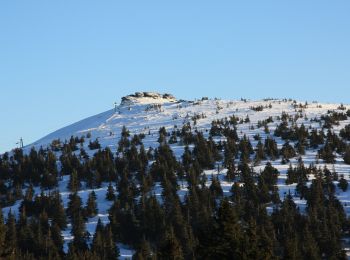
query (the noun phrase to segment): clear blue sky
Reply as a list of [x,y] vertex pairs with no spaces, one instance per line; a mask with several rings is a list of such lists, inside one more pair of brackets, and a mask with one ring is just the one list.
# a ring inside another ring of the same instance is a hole
[[27,144],[59,128],[88,116],[107,110],[122,96],[136,91],[149,90],[172,93],[181,98],[211,97],[238,98],[290,97],[300,99],[350,103],[350,1],[303,0],[283,1],[279,0],[233,1],[94,1],[83,0],[65,1],[21,1],[0,1],[0,152],[12,148],[21,135]]

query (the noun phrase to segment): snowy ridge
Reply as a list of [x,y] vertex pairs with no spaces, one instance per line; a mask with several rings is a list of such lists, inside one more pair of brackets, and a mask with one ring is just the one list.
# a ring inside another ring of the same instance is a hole
[[121,105],[144,104],[150,104],[154,103],[157,104],[161,104],[169,102],[174,102],[177,100],[176,99],[173,95],[169,94],[161,94],[153,92],[136,92],[135,94],[127,95],[129,96],[122,97],[122,100]]
[[[158,132],[159,128],[163,126],[168,130],[173,129],[175,126],[180,127],[186,122],[190,122],[192,117],[197,116],[201,116],[205,117],[197,120],[196,128],[199,130],[207,130],[210,126],[213,120],[220,119],[234,115],[241,118],[250,117],[250,124],[241,124],[238,129],[244,131],[244,134],[253,136],[258,130],[252,131],[248,128],[255,125],[260,121],[264,120],[271,116],[274,117],[281,116],[282,111],[292,115],[297,114],[291,101],[274,100],[254,101],[209,100],[189,101],[178,101],[175,99],[151,98],[147,97],[139,98],[132,96],[127,96],[127,101],[123,100],[116,110],[113,109],[90,117],[56,131],[27,146],[26,149],[30,149],[33,146],[37,148],[49,145],[53,140],[58,139],[62,141],[67,140],[72,136],[81,136],[91,132],[93,138],[98,138],[103,147],[115,148],[122,127],[125,126],[130,130],[131,134],[154,132]],[[305,115],[309,118],[319,117],[327,113],[328,110],[334,110],[338,108],[340,104],[325,104],[311,103],[305,110]],[[250,108],[261,106],[268,107],[270,104],[272,107],[259,112],[254,111]],[[310,121],[299,121],[310,127]],[[271,131],[278,122],[272,125]],[[313,127],[318,125],[314,122]]]
[[[118,142],[120,138],[121,129],[126,126],[131,135],[145,133],[145,138],[143,142],[146,148],[160,145],[157,141],[159,128],[164,126],[169,133],[174,129],[181,128],[183,124],[190,123],[194,130],[202,131],[207,137],[213,120],[227,118],[233,115],[242,119],[249,117],[249,122],[237,124],[237,132],[239,137],[248,136],[254,148],[258,142],[253,137],[258,134],[264,139],[270,135],[275,139],[280,149],[285,142],[280,138],[273,136],[273,132],[281,121],[277,119],[284,112],[292,116],[303,114],[297,121],[298,125],[304,124],[306,128],[310,127],[321,129],[320,124],[309,119],[319,118],[330,110],[338,110],[340,104],[330,104],[310,103],[301,111],[295,106],[300,103],[292,100],[279,100],[271,99],[259,101],[204,99],[193,101],[180,101],[171,95],[167,94],[162,95],[157,93],[142,92],[124,97],[118,107],[85,119],[56,131],[25,147],[23,151],[28,152],[33,146],[37,149],[41,147],[48,147],[53,141],[58,139],[62,141],[67,140],[72,136],[85,136],[91,133],[91,140],[98,139],[102,147],[109,147],[114,154],[117,150]],[[105,200],[108,183],[103,183],[100,189],[95,189],[99,211],[99,215],[90,219],[87,224],[87,230],[93,235],[99,217],[103,223],[108,223],[108,210],[111,204]],[[294,194],[296,184],[285,185],[286,175],[289,164],[281,164],[280,160],[272,161],[272,165],[280,171],[278,182],[279,194],[282,200],[288,192]],[[330,169],[334,169],[339,175],[344,174],[346,179],[349,179],[350,166],[345,164],[342,158],[336,158],[336,164],[328,165],[320,161],[317,167],[322,167],[326,166]],[[208,178],[208,185],[210,185],[212,176],[219,176],[224,193],[229,193],[233,183],[226,181],[224,177],[225,169],[219,170],[208,170],[204,172]],[[350,191],[344,192],[337,188],[336,194],[349,216],[350,210]],[[67,187],[69,176],[65,176],[60,183],[59,189],[66,208],[69,194]],[[315,161],[317,150],[308,150],[302,157],[306,167]],[[275,121],[268,124],[271,134],[264,133],[264,128],[256,128],[257,123],[270,117]],[[170,145],[174,153],[179,159],[184,152],[184,145],[177,143]],[[120,244],[122,258],[131,257],[132,251]],[[344,120],[337,126],[332,127],[335,133],[339,132],[341,128],[350,123],[350,120]],[[78,192],[85,204],[90,190],[84,189]],[[5,217],[9,210],[17,212],[20,201],[13,206],[3,209]],[[295,197],[295,201],[301,210],[305,209],[306,201]],[[66,242],[72,240],[69,228],[62,233]],[[182,199],[187,191],[186,185],[181,184],[181,189],[177,192]],[[90,156],[96,152],[88,148],[88,142],[84,142],[83,147]],[[258,172],[263,169],[267,161],[263,161],[254,168]],[[155,195],[161,195],[160,185],[155,186]],[[293,165],[297,165],[297,159],[295,158],[290,160]],[[262,107],[263,109],[258,111],[253,108]],[[40,190],[36,190],[36,194],[40,194]],[[267,209],[272,212],[272,207]]]

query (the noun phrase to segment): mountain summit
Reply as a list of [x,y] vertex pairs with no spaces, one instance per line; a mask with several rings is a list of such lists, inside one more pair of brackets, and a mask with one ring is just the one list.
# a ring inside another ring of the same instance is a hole
[[176,98],[172,95],[167,93],[163,94],[162,94],[155,92],[135,92],[137,93],[133,94],[122,97],[121,105],[143,104],[148,104],[155,103],[160,104],[170,102],[175,102]]
[[[350,248],[344,241],[349,238],[348,225],[350,193],[348,186],[350,167],[350,107],[342,104],[328,104],[300,102],[290,99],[266,99],[258,101],[210,99],[206,97],[192,101],[178,100],[173,95],[150,92],[138,92],[122,98],[120,105],[61,129],[22,149],[16,149],[0,158],[0,199],[4,216],[19,216],[17,234],[15,220],[7,221],[9,237],[16,233],[20,241],[28,241],[27,229],[32,230],[34,236],[43,237],[51,232],[37,234],[38,227],[48,227],[54,222],[55,237],[62,237],[52,249],[59,248],[63,256],[72,254],[73,247],[84,255],[92,251],[91,259],[116,259],[120,249],[120,259],[129,259],[142,253],[143,244],[155,245],[149,254],[135,259],[147,259],[154,254],[162,259],[192,259],[195,253],[197,259],[239,259],[254,246],[249,259],[256,259],[268,252],[274,252],[274,245],[278,246],[276,253],[261,258],[287,259],[291,243],[284,238],[295,237],[293,252],[302,252],[295,259],[309,258],[314,253],[313,259],[345,259],[343,248]],[[45,238],[33,246],[21,247],[27,250],[34,248],[36,254],[47,251]],[[245,243],[261,239],[264,246],[260,249],[259,243]],[[170,256],[168,247],[180,249]],[[245,247],[232,250],[231,244]],[[213,232],[201,232],[213,228]]]

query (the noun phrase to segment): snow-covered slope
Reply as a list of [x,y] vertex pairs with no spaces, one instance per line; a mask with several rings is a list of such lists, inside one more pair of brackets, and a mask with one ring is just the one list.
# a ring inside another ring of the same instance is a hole
[[[143,142],[146,148],[159,146],[157,141],[159,128],[164,126],[169,133],[176,128],[181,128],[183,124],[190,122],[193,126],[193,117],[197,116],[196,125],[192,128],[203,132],[207,136],[213,120],[220,119],[234,115],[239,118],[245,119],[248,115],[250,122],[237,125],[239,136],[247,135],[250,139],[253,146],[257,144],[253,137],[258,134],[264,139],[268,134],[264,133],[264,128],[256,128],[257,123],[271,117],[275,121],[268,124],[271,134],[278,144],[279,148],[284,144],[283,140],[272,135],[277,125],[282,122],[277,118],[284,112],[290,115],[300,114],[299,109],[294,106],[301,103],[291,100],[275,100],[271,99],[258,101],[240,100],[232,100],[202,99],[194,101],[179,101],[174,98],[164,99],[161,94],[154,98],[133,95],[125,97],[117,108],[99,114],[88,118],[59,130],[39,140],[33,144],[24,148],[28,151],[33,146],[37,148],[48,146],[54,139],[67,140],[72,136],[85,136],[90,132],[92,140],[98,139],[102,147],[108,147],[116,153],[122,127],[126,126],[131,134],[137,134],[144,133],[146,136]],[[320,124],[309,119],[319,118],[330,110],[338,110],[340,104],[321,104],[314,101],[302,110],[303,117],[297,120],[298,125],[304,124],[305,126],[320,129]],[[291,185],[285,185],[286,174],[289,164],[282,165],[279,159],[271,163],[281,172],[279,186],[281,198],[289,191],[293,192],[295,187]],[[335,170],[339,175],[343,173],[347,179],[350,172],[350,166],[344,164],[343,159],[339,157],[335,165],[326,165],[329,169]],[[315,161],[317,150],[307,150],[303,158],[307,166]],[[339,192],[339,198],[343,202],[347,212],[350,213],[350,194]],[[184,146],[178,143],[171,146],[177,158],[182,155]],[[340,122],[339,126],[334,126],[333,130],[337,132],[346,125],[350,123],[350,119]],[[233,184],[222,181],[223,189],[228,192]],[[84,142],[84,148],[92,156],[95,151],[91,151],[87,146],[89,142]],[[301,207],[305,207],[305,201],[296,201]],[[256,111],[252,109],[260,106],[264,107],[262,111]],[[261,162],[260,166],[256,166],[257,171],[264,166],[266,162]],[[321,167],[325,166],[321,160],[317,166]],[[292,163],[297,163],[297,158],[291,160]],[[213,173],[209,171],[208,176]]]
[[[257,133],[264,139],[267,135],[263,128],[257,128],[258,122],[272,117],[274,122],[268,124],[272,136],[277,125],[282,122],[278,119],[284,111],[290,115],[303,115],[297,121],[298,125],[304,124],[305,126],[320,129],[320,124],[310,119],[319,118],[330,110],[338,110],[340,104],[331,104],[309,103],[301,112],[297,106],[298,102],[291,100],[280,100],[270,99],[258,101],[240,100],[222,100],[205,98],[193,101],[178,100],[169,94],[162,95],[155,93],[144,92],[124,97],[120,105],[115,108],[88,118],[56,131],[29,145],[24,148],[27,153],[33,146],[37,148],[49,146],[55,140],[59,139],[63,141],[68,140],[72,136],[86,136],[91,134],[90,140],[98,139],[102,147],[109,147],[112,152],[116,152],[121,131],[125,125],[132,135],[144,133],[146,137],[143,141],[146,148],[158,146],[158,134],[159,128],[164,126],[168,132],[181,127],[186,123],[190,122],[193,130],[202,131],[207,137],[211,126],[211,122],[216,119],[228,118],[233,115],[244,120],[248,115],[250,122],[239,124],[237,126],[239,136],[247,135],[250,139],[254,148],[257,143],[253,138]],[[100,189],[96,190],[99,209],[99,215],[87,223],[88,230],[93,234],[98,218],[105,222],[108,222],[108,209],[110,205],[104,199],[108,184],[104,183]],[[271,163],[280,171],[278,186],[281,199],[289,192],[294,193],[295,185],[286,185],[285,182],[288,165],[281,164],[280,159]],[[350,166],[343,163],[343,159],[339,157],[334,165],[327,165],[328,169],[333,169],[339,174],[344,174],[347,179],[350,172]],[[211,175],[219,174],[222,187],[225,193],[229,193],[232,183],[227,182],[221,174],[226,172],[223,168],[222,172],[211,170],[203,172],[208,176],[208,186],[211,181]],[[337,188],[336,194],[345,207],[347,213],[350,214],[350,193],[341,191]],[[306,165],[313,164],[318,150],[307,150],[303,158]],[[66,176],[60,184],[60,191],[65,204],[67,204],[69,192],[67,188],[67,180]],[[184,148],[183,144],[178,143],[171,146],[176,156],[181,157]],[[333,130],[337,132],[350,122],[348,119],[340,122],[339,126],[334,126]],[[86,201],[89,190],[82,190],[78,194]],[[302,210],[306,202],[295,197],[295,201]],[[5,216],[10,209],[16,211],[20,201],[14,206],[3,209]],[[71,240],[69,228],[63,234],[66,241]],[[91,155],[96,152],[89,149],[86,140],[83,147]],[[186,187],[182,185],[179,194],[182,198],[186,192]],[[280,149],[285,141],[275,137]],[[255,167],[257,172],[264,167],[266,161]],[[127,257],[130,252],[121,246],[123,251]],[[297,163],[297,158],[290,160],[293,165]],[[326,166],[321,160],[317,167]],[[256,111],[258,107],[263,107],[262,111]],[[160,194],[160,190],[156,190],[155,194]]]
[[[213,120],[220,119],[234,115],[243,119],[248,115],[250,119],[250,123],[238,125],[243,134],[252,135],[258,133],[262,134],[261,129],[251,130],[250,127],[255,126],[258,122],[266,119],[271,116],[274,117],[281,116],[282,111],[292,115],[297,114],[292,100],[276,100],[250,101],[242,100],[236,101],[211,99],[213,100],[179,101],[174,98],[166,99],[161,97],[157,98],[128,96],[123,98],[121,104],[114,109],[93,116],[58,130],[27,146],[26,149],[33,147],[48,146],[54,139],[67,140],[72,136],[80,136],[91,133],[93,139],[98,138],[103,147],[109,146],[110,148],[115,149],[122,127],[126,126],[132,134],[146,133],[145,134],[158,132],[160,127],[165,126],[168,131],[176,127],[180,127],[187,122],[191,122],[193,117],[198,116],[196,128],[201,131],[209,129]],[[338,108],[340,104],[325,104],[311,103],[303,112],[309,119],[326,114],[328,110],[333,110]],[[263,111],[257,112],[250,108],[260,106],[265,107]],[[303,123],[308,127],[311,123],[307,120],[299,119],[298,123]],[[280,122],[276,121],[268,126],[272,129]],[[152,145],[152,137],[145,138]],[[317,127],[318,123],[313,123],[312,126]]]
[[[237,125],[239,138],[246,134],[255,148],[257,141],[253,138],[257,133],[264,139],[269,135],[273,137],[281,148],[285,141],[272,135],[276,127],[281,122],[278,118],[284,112],[290,115],[300,114],[299,109],[294,106],[301,103],[291,100],[274,100],[270,99],[258,101],[240,100],[234,101],[230,100],[204,99],[193,101],[179,101],[174,98],[164,99],[160,94],[158,98],[140,97],[127,96],[127,103],[125,97],[117,108],[93,116],[54,132],[32,144],[25,147],[25,151],[29,152],[32,147],[38,148],[50,145],[53,140],[59,139],[63,141],[68,140],[72,136],[86,136],[89,132],[91,136],[90,140],[98,139],[102,147],[109,147],[112,152],[116,152],[122,128],[125,125],[132,135],[144,133],[146,137],[142,140],[146,148],[151,147],[155,148],[159,145],[157,141],[159,128],[164,126],[168,133],[177,128],[181,128],[183,124],[190,122],[194,130],[202,131],[207,137],[213,120],[220,119],[234,115],[239,118],[244,119],[248,116],[251,122]],[[306,128],[311,127],[317,129],[321,128],[320,124],[309,119],[319,118],[330,110],[338,110],[340,104],[322,104],[314,102],[302,110],[303,117],[297,120],[298,125],[304,124]],[[280,171],[279,186],[281,199],[289,191],[294,192],[295,185],[285,185],[286,174],[289,164],[281,164],[280,159],[271,163]],[[350,172],[350,166],[345,164],[339,156],[335,165],[327,165],[328,169],[335,170],[339,175],[344,174],[347,179]],[[308,149],[302,158],[306,166],[316,161],[317,150]],[[348,214],[350,213],[350,194],[339,192],[339,198],[343,202]],[[256,125],[260,121],[265,120],[270,117],[275,121],[268,124],[270,134],[265,133],[263,127],[257,129]],[[178,159],[183,153],[184,146],[178,143],[171,146]],[[350,120],[346,120],[333,127],[333,132],[339,132],[341,128],[350,123]],[[229,192],[233,183],[227,183],[223,178],[222,183],[224,191]],[[93,155],[97,151],[88,149],[88,141],[84,141],[84,148],[89,155]],[[257,172],[264,167],[266,162],[262,161],[260,165],[255,167]],[[305,207],[305,201],[296,201],[301,207]],[[264,107],[262,111],[256,111],[252,109],[260,106]],[[317,166],[322,167],[326,165],[320,160]],[[297,158],[291,160],[291,163],[297,164]],[[198,117],[193,127],[193,117]],[[208,170],[209,182],[212,172]]]

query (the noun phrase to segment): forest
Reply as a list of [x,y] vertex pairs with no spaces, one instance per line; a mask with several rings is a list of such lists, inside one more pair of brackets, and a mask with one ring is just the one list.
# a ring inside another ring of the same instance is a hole
[[[309,149],[317,149],[317,160],[334,163],[337,154],[342,156],[345,163],[350,164],[350,127],[346,126],[336,135],[331,127],[350,116],[350,112],[339,113],[331,111],[320,120],[323,130],[311,129],[295,123],[298,118],[282,112],[279,124],[272,133],[267,126],[272,118],[259,122],[257,126],[269,134],[267,139],[255,134],[256,147],[252,145],[250,138],[246,136],[239,138],[236,125],[249,121],[249,117],[243,118],[232,117],[213,121],[208,132],[197,131],[188,123],[170,132],[163,126],[158,130],[158,147],[154,149],[144,147],[145,134],[132,135],[126,127],[122,128],[115,153],[100,144],[91,134],[77,137],[72,136],[68,141],[54,140],[49,147],[31,150],[27,154],[20,148],[0,156],[0,196],[2,209],[20,201],[18,215],[9,211],[7,215],[0,214],[0,259],[117,259],[120,255],[119,245],[127,245],[134,249],[133,259],[340,259],[347,259],[342,243],[343,239],[349,236],[350,223],[342,205],[335,195],[336,188],[346,191],[348,187],[347,178],[326,167],[318,167],[316,163],[305,165],[301,156]],[[93,233],[87,232],[86,221],[99,215],[99,208],[95,191],[104,185],[108,185],[104,200],[110,203],[107,222],[99,220]],[[272,164],[277,161],[289,166],[285,183],[296,185],[295,194],[288,193],[280,197],[277,184],[279,172]],[[68,204],[64,206],[59,187],[62,180],[67,177],[69,180],[66,187],[69,191]],[[183,154],[177,159],[172,148],[172,144],[181,144],[184,148]],[[292,198],[306,199],[306,208],[301,210]],[[85,204],[78,193],[83,189],[91,190]],[[63,240],[62,232],[69,228],[72,239],[67,243]],[[224,192],[221,185],[223,180],[233,184],[229,192]],[[264,162],[263,171],[256,172],[253,166]],[[83,143],[88,143],[88,149],[94,152],[91,157],[83,147]],[[206,170],[218,171],[210,177],[202,173]],[[280,138],[285,143],[279,149],[275,138]],[[185,196],[179,196],[179,190],[186,188]],[[264,107],[251,107],[255,111],[262,111]],[[289,163],[292,158],[298,159],[296,164]]]

